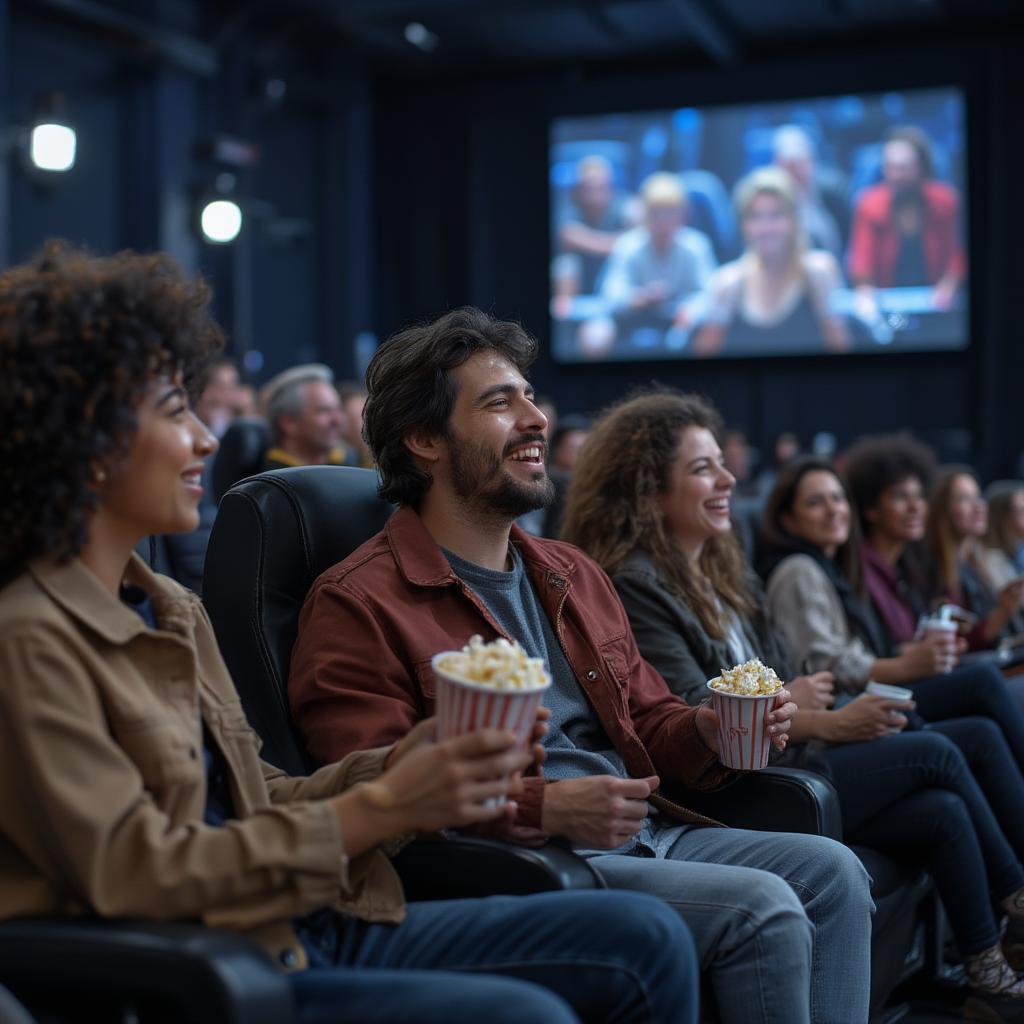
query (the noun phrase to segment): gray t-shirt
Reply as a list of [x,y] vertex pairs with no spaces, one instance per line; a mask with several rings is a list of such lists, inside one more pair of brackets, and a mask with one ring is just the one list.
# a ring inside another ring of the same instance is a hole
[[[544,766],[545,775],[553,780],[599,775],[628,776],[624,763],[590,705],[570,666],[550,621],[539,601],[516,548],[510,544],[511,571],[495,571],[464,560],[446,549],[442,550],[452,569],[478,596],[507,635],[520,643],[529,656],[543,659],[552,677],[552,686],[547,692],[545,704],[551,711],[548,733],[543,742],[547,756]],[[683,831],[683,827],[655,825],[648,817],[641,832],[631,841],[612,851],[576,851],[584,854],[652,852],[661,857]]]

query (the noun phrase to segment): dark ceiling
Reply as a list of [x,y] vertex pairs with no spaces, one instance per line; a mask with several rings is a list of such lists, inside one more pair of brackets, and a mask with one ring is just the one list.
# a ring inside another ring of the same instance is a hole
[[361,54],[369,63],[393,70],[431,72],[463,69],[645,61],[679,58],[690,64],[737,65],[759,57],[823,45],[831,49],[882,42],[912,42],[938,37],[949,39],[984,31],[1024,33],[1024,4],[1019,0],[12,0],[13,10],[104,35],[104,40],[141,55],[158,55],[208,75],[230,47],[240,43],[259,48],[320,49]]

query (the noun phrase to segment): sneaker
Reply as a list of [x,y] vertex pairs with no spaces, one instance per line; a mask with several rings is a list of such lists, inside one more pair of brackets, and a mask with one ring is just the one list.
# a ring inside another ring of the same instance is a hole
[[972,989],[963,1006],[963,1020],[977,1024],[1024,1024],[1024,999],[980,992]]

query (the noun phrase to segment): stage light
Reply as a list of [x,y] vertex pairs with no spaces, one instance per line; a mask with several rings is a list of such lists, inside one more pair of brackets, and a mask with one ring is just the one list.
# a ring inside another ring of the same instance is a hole
[[242,211],[238,204],[230,199],[218,199],[207,202],[203,207],[200,217],[200,226],[204,239],[215,244],[229,244],[236,239],[242,227],[243,221]]
[[67,125],[54,122],[38,123],[31,131],[29,152],[32,165],[41,170],[55,172],[66,172],[74,166],[76,154],[77,140],[75,130]]

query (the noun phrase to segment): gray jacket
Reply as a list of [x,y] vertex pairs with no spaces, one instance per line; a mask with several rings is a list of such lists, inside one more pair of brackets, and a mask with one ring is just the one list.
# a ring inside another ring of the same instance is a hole
[[809,672],[832,671],[838,688],[851,692],[859,692],[868,681],[871,668],[877,657],[860,638],[852,635],[839,595],[822,568],[807,554],[793,554],[780,561],[767,580],[766,610],[769,621],[798,665],[806,665]]
[[[638,549],[628,556],[622,569],[613,576],[612,580],[625,608],[642,656],[658,670],[673,692],[693,705],[707,697],[705,682],[735,663],[726,642],[709,636],[697,616],[683,600],[667,586],[647,553]],[[740,627],[750,647],[785,680],[791,677],[790,666],[782,648],[770,631],[762,614],[758,612],[752,619],[740,618]],[[750,582],[758,608],[762,605],[760,583],[752,576]]]

